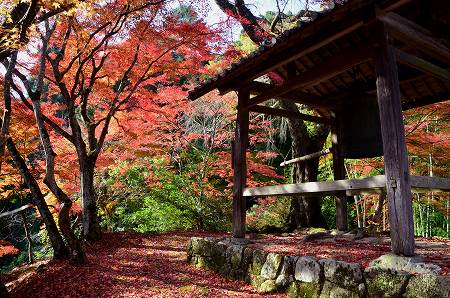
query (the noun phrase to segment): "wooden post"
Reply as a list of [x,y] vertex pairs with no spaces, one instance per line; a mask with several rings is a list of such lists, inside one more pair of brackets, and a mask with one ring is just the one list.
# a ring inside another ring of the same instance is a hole
[[238,238],[245,238],[246,206],[246,199],[243,195],[243,191],[246,185],[247,170],[246,159],[246,152],[248,140],[249,116],[249,112],[247,105],[250,95],[249,90],[239,90],[238,95],[238,101],[237,114],[233,155],[233,166],[234,170],[233,183],[233,237]]
[[375,39],[374,48],[374,59],[377,75],[377,91],[382,133],[384,156],[384,163],[386,178],[386,188],[389,205],[389,214],[392,251],[396,254],[407,256],[414,256],[414,232],[412,202],[411,185],[406,144],[399,84],[398,77],[397,64],[393,48],[390,44],[388,34],[381,22],[378,21],[372,26]]
[[[336,120],[335,123],[332,127],[332,144],[333,160],[333,164],[334,180],[341,180],[346,178],[344,160],[341,149],[340,142],[341,128]],[[339,231],[345,231],[348,229],[347,218],[347,199],[345,191],[340,194],[336,196],[335,200],[336,206],[336,226]]]

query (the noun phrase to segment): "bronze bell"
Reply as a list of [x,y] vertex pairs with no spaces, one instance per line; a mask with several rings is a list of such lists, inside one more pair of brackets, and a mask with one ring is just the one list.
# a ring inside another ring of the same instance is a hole
[[343,105],[342,110],[338,113],[337,121],[340,132],[340,141],[343,157],[353,159],[377,157],[383,155],[381,127],[378,104],[376,95],[362,93],[345,99]]

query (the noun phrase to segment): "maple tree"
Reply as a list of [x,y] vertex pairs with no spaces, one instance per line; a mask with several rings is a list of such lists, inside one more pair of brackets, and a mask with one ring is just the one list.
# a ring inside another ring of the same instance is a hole
[[[165,105],[164,93],[157,90],[153,84],[167,83],[167,93],[173,93],[178,87],[170,87],[180,76],[192,73],[191,69],[208,57],[209,43],[217,37],[199,20],[189,23],[183,22],[176,16],[168,14],[162,2],[135,1],[124,6],[120,0],[107,5],[91,3],[89,8],[80,12],[74,11],[64,16],[46,18],[43,26],[39,27],[41,38],[32,39],[34,43],[41,44],[39,52],[31,54],[26,65],[15,66],[17,52],[4,64],[8,71],[5,82],[5,122],[2,126],[2,136],[6,136],[7,147],[35,199],[49,231],[54,225],[39,184],[36,181],[8,131],[11,112],[11,87],[19,96],[23,105],[33,111],[45,155],[45,176],[43,181],[59,202],[55,210],[59,210],[58,223],[71,251],[69,255],[80,263],[84,261],[83,250],[70,225],[70,211],[73,204],[61,182],[77,169],[68,167],[63,172],[64,156],[76,161],[68,164],[79,167],[85,238],[95,239],[100,236],[94,187],[94,168],[107,138],[111,121],[116,120],[119,125],[120,112],[127,113],[136,108],[149,113],[162,112],[161,105]],[[59,237],[61,250],[54,244],[55,255],[64,254],[65,246],[57,230],[48,235]],[[13,75],[21,81],[20,85],[13,80]],[[30,70],[33,77],[27,75]],[[122,116],[124,122],[129,120]],[[162,16],[165,22],[160,22]]]
[[[0,142],[0,164],[5,166],[1,167],[2,173],[10,179],[1,179],[4,181],[1,186],[3,191],[5,186],[8,188],[17,184],[17,172],[12,171],[9,163],[4,163],[5,145],[8,149],[8,152],[19,173],[31,192],[33,201],[37,208],[47,229],[55,257],[60,258],[68,256],[68,250],[59,232],[54,219],[45,200],[44,196],[39,185],[18,149],[15,142],[11,136],[21,139],[21,136],[15,133],[17,130],[10,130],[11,122],[14,124],[15,118],[11,121],[12,111],[12,107],[22,107],[14,102],[13,106],[11,95],[12,77],[17,58],[17,53],[12,55],[7,67],[7,71],[4,78],[3,99],[3,114],[1,119]],[[30,119],[28,114],[25,112],[21,115],[26,117],[21,119],[26,120]],[[15,127],[28,123],[26,121]],[[17,111],[24,111],[23,107]]]
[[[35,115],[46,157],[46,175],[44,181],[51,191],[59,200],[62,207],[60,213],[70,209],[71,200],[58,185],[55,176],[55,154],[49,132],[45,124],[49,123],[57,134],[73,144],[79,168],[83,216],[83,226],[84,236],[89,239],[98,239],[100,235],[94,187],[94,171],[96,163],[107,137],[111,121],[117,118],[116,113],[136,108],[147,109],[147,105],[152,105],[153,92],[145,89],[145,84],[169,79],[174,76],[174,71],[182,72],[198,62],[203,48],[207,47],[206,40],[198,37],[211,35],[204,24],[197,22],[192,24],[180,23],[176,17],[164,16],[164,23],[161,28],[157,19],[163,11],[163,1],[156,2],[140,1],[122,6],[120,0],[106,5],[94,5],[84,14],[72,15],[59,20],[45,20],[45,32],[42,33],[38,72],[38,88],[34,88],[22,73],[16,70],[15,74],[22,82],[31,99],[31,104],[20,88],[16,88],[23,102],[34,110]],[[41,105],[40,101],[44,97],[52,99],[60,96],[61,101],[53,105],[64,112],[70,133],[50,116],[46,117],[42,110],[55,111],[51,103]],[[44,76],[49,78],[46,95],[43,91]],[[175,52],[183,58],[175,61],[172,57]],[[141,16],[140,22],[134,23],[137,15]],[[123,38],[119,43],[115,40]]]
[[26,45],[29,41],[30,33],[35,31],[36,25],[51,17],[62,13],[76,10],[84,5],[84,0],[3,0],[0,6],[0,37],[0,62],[7,58],[20,48]]

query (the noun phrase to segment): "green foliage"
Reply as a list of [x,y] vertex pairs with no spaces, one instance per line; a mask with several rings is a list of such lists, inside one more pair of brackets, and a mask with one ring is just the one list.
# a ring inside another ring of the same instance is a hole
[[[177,172],[164,166],[163,162],[156,160],[149,160],[147,166],[131,166],[122,176],[118,170],[111,171],[107,182],[111,189],[118,179],[125,187],[113,197],[109,205],[113,210],[109,216],[107,208],[103,208],[104,225],[109,226],[114,230],[134,230],[140,232],[163,232],[177,230],[202,229],[213,230],[228,230],[231,222],[231,201],[224,195],[207,196],[204,191],[199,191],[195,176]],[[217,178],[212,178],[210,184],[218,183]],[[185,168],[194,168],[195,164],[187,164]],[[186,170],[187,173],[193,172]]]
[[276,198],[264,198],[258,200],[258,204],[254,205],[251,209],[247,214],[248,229],[255,231],[285,230],[286,228],[287,217],[289,213],[290,203],[291,198],[285,197],[280,197]]
[[241,34],[239,37],[239,40],[235,42],[235,47],[241,51],[246,54],[250,54],[251,53],[257,49],[257,47],[249,37],[245,34]]

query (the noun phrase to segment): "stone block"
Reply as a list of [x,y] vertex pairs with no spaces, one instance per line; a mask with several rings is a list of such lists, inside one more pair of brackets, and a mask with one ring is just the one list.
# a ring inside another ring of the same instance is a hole
[[450,297],[450,276],[446,276],[430,274],[422,274],[418,275],[412,276],[406,288],[406,292],[404,297],[411,298],[443,298]]
[[404,257],[392,254],[383,255],[369,263],[369,267],[375,267],[394,270],[399,271],[404,271],[415,274],[439,274],[441,269],[438,265],[434,264],[424,263],[423,258],[419,256],[409,257]]
[[265,262],[267,254],[267,252],[260,250],[254,250],[252,256],[252,261],[249,267],[249,273],[255,275],[259,276],[261,274],[261,270]]
[[324,274],[325,279],[344,288],[351,289],[358,289],[359,284],[363,282],[363,276],[361,266],[360,264],[352,263],[348,263],[331,259],[323,259],[318,262],[323,266]]
[[266,280],[260,284],[260,285],[257,289],[259,292],[264,293],[268,293],[275,292],[278,288],[277,284],[276,284],[275,280],[271,279],[270,280]]
[[373,267],[367,268],[364,272],[364,276],[367,286],[367,291],[368,297],[374,297],[372,298],[381,297],[401,297],[402,293],[404,292],[410,276],[408,273]]
[[245,247],[240,245],[229,245],[226,251],[226,257],[230,265],[230,268],[234,270],[240,269],[243,253]]
[[295,279],[302,282],[310,282],[319,283],[322,278],[323,274],[323,270],[321,266],[314,257],[299,257],[296,262],[295,269]]
[[319,297],[322,298],[357,298],[359,297],[359,293],[355,291],[352,291],[339,285],[326,280],[324,283],[323,288],[321,292]]
[[295,264],[298,258],[299,257],[291,256],[285,256],[283,259],[282,265],[279,273],[276,279],[276,281],[277,285],[281,288],[285,288],[288,286],[295,280],[294,275],[294,270]]
[[260,275],[265,279],[275,280],[277,276],[281,266],[283,260],[283,256],[275,253],[269,253],[266,258],[265,262],[262,268],[261,267],[261,271]]

